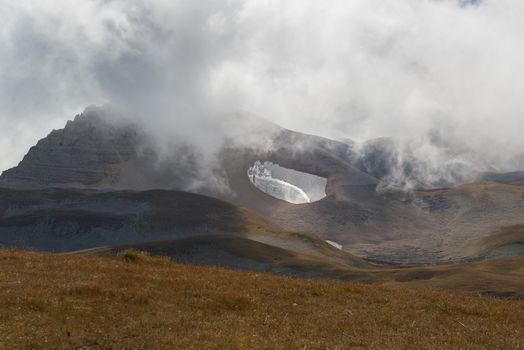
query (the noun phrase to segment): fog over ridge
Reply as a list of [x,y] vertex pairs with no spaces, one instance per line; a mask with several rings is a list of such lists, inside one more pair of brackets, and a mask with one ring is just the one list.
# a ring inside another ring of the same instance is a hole
[[59,0],[36,2],[25,0],[0,0],[0,89],[0,169],[16,165],[28,148],[54,128],[59,128],[88,105],[110,102],[131,110],[159,140],[192,142],[201,149],[215,149],[226,136],[238,137],[242,134],[231,123],[221,124],[227,116],[245,114],[260,116],[288,128],[338,139],[366,140],[378,137],[394,137],[402,159],[407,154],[423,161],[426,176],[453,178],[448,170],[460,164],[465,179],[479,170],[509,171],[523,168],[524,92],[524,3],[517,0],[449,1],[443,0],[403,0],[387,2],[377,0],[287,1],[270,0],[168,1],[79,0],[74,2]]

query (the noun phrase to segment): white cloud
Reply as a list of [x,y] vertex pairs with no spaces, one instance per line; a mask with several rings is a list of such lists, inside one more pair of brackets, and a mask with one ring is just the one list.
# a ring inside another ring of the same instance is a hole
[[520,154],[524,144],[521,134],[524,129],[524,79],[520,76],[524,70],[524,2],[517,0],[485,0],[470,6],[451,0],[356,0],[306,1],[302,0],[196,1],[51,0],[43,1],[0,0],[0,58],[0,110],[1,136],[0,167],[5,168],[15,164],[35,140],[31,137],[19,137],[17,130],[24,130],[24,135],[45,136],[48,125],[56,127],[89,104],[110,101],[126,105],[146,116],[149,127],[169,138],[182,138],[189,133],[199,143],[208,142],[215,129],[202,127],[229,112],[240,110],[262,116],[293,129],[335,137],[368,138],[382,136],[393,136],[422,147],[421,158],[430,157],[436,167],[446,160],[428,144],[428,135],[437,133],[451,145],[465,149],[474,148],[474,158],[511,168],[511,158]]

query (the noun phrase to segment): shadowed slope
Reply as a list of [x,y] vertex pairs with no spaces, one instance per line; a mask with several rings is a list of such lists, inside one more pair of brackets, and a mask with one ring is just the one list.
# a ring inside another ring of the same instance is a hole
[[183,192],[159,190],[140,192],[99,192],[58,189],[23,191],[0,189],[0,244],[17,247],[28,247],[45,250],[66,251],[108,244],[128,243],[172,238],[197,234],[231,233],[242,234],[247,226],[270,230],[271,226],[266,224],[259,218],[243,209],[217,199]]
[[95,248],[74,253],[76,254],[102,256],[115,256],[126,250],[144,251],[154,255],[166,256],[176,262],[192,264],[218,266],[247,271],[265,272],[302,278],[316,278],[390,285],[408,285],[415,288],[439,289],[457,292],[467,292],[515,299],[524,300],[524,257],[473,263],[416,267],[389,268],[364,264],[355,264],[354,260],[345,263],[343,259],[336,260],[330,255],[315,255],[304,252],[297,252],[234,236],[209,236],[205,237],[182,238],[178,240]]
[[255,244],[282,247],[293,252],[304,253],[315,256],[321,256],[333,261],[356,266],[370,266],[364,261],[348,253],[335,248],[315,236],[303,233],[288,232],[268,223],[258,215],[246,209],[215,198],[184,192],[161,190],[155,190],[139,192],[123,191],[111,192],[97,192],[81,190],[57,189],[22,191],[18,190],[0,189],[0,244],[9,247],[29,248],[51,251],[69,251],[107,245],[118,245],[198,236],[221,235],[232,235],[249,238]]
[[502,256],[510,254],[515,255],[524,255],[524,225],[515,225],[503,227],[496,232],[482,239],[476,247],[471,247],[474,249],[476,248],[479,255],[486,257],[493,257]]
[[179,263],[216,266],[240,270],[260,272],[269,272],[275,274],[303,278],[341,278],[365,281],[372,281],[371,277],[364,271],[353,271],[350,266],[371,267],[371,265],[363,261],[359,262],[341,258],[337,259],[332,255],[310,254],[289,250],[240,237],[220,235],[216,236],[200,236],[169,241],[153,242],[97,248],[74,252],[81,255],[114,256],[129,249],[148,252],[153,255],[166,256]]

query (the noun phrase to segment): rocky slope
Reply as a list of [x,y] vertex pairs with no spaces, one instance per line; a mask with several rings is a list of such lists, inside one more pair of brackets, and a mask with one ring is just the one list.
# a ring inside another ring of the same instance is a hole
[[[336,241],[346,250],[377,261],[406,264],[460,261],[495,256],[512,256],[524,254],[518,242],[504,242],[509,248],[499,247],[496,254],[482,247],[483,242],[489,242],[489,237],[497,234],[506,227],[524,224],[524,187],[519,183],[522,173],[488,175],[487,181],[431,190],[424,189],[406,191],[387,182],[396,154],[391,150],[387,139],[376,140],[359,146],[351,142],[341,142],[295,132],[272,126],[270,132],[260,133],[266,138],[264,147],[244,144],[227,144],[217,151],[213,172],[203,172],[194,149],[183,146],[173,151],[172,155],[159,159],[148,145],[150,141],[131,125],[116,124],[103,110],[91,108],[71,122],[62,130],[54,131],[30,150],[19,166],[4,172],[0,178],[0,187],[72,187],[139,190],[152,188],[175,189],[201,193],[249,208],[277,227],[289,231],[311,232],[324,240]],[[325,179],[325,197],[313,203],[291,204],[266,194],[254,186],[248,175],[248,170],[255,164],[266,161],[284,168],[313,175]],[[115,237],[114,244],[120,243]]]
[[[242,258],[240,262],[250,266],[254,263],[246,262],[262,255],[269,263],[278,257],[270,252],[290,259],[300,255],[306,255],[318,263],[360,267],[368,267],[372,264],[339,249],[310,234],[284,231],[270,224],[254,213],[244,208],[210,197],[184,192],[164,190],[99,192],[89,190],[65,189],[19,190],[0,189],[0,247],[31,249],[59,252],[65,252],[96,247],[173,240],[185,248],[181,250],[196,263],[204,263],[210,260],[227,267],[231,260]],[[212,248],[211,256],[204,258],[187,245],[204,242]],[[237,257],[220,250],[221,242],[233,242]],[[304,271],[303,275],[312,276],[316,271]],[[179,254],[178,259],[183,259],[185,254]],[[246,269],[241,263],[237,268]]]
[[4,171],[0,179],[0,185],[12,187],[27,188],[70,185],[83,186],[107,184],[114,183],[119,175],[117,166],[132,159],[136,159],[141,137],[134,125],[117,123],[111,120],[111,113],[102,108],[90,107],[82,115],[77,115],[73,121],[69,121],[62,130],[54,130],[32,147],[17,167]]

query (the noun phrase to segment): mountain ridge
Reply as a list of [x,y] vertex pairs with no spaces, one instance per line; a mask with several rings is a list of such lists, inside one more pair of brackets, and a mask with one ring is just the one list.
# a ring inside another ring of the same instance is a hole
[[[127,189],[139,191],[152,188],[195,192],[217,198],[251,210],[269,223],[286,231],[310,232],[322,239],[337,242],[347,251],[377,262],[400,264],[424,264],[467,261],[491,256],[481,255],[482,249],[474,251],[469,247],[483,244],[505,227],[524,224],[521,213],[524,209],[524,187],[519,184],[520,173],[495,176],[491,174],[488,181],[477,181],[444,188],[416,190],[408,190],[387,182],[389,160],[391,156],[386,146],[391,143],[386,139],[371,141],[369,150],[362,153],[353,142],[341,142],[288,130],[260,121],[252,132],[257,135],[257,127],[264,131],[264,145],[228,142],[220,149],[216,150],[214,165],[203,174],[198,154],[189,147],[184,146],[174,149],[172,155],[160,157],[155,151],[152,141],[137,130],[138,126],[124,123],[121,128],[103,108],[92,107],[60,131],[54,131],[30,150],[19,166],[4,172],[0,178],[0,186],[17,187],[17,183],[23,183],[24,188],[66,187],[108,191]],[[292,204],[270,196],[254,186],[248,177],[248,169],[259,162],[267,162],[292,170],[325,178],[325,197],[313,203]],[[502,257],[524,254],[517,243],[506,242],[512,249],[500,250]],[[211,176],[216,179],[207,183]]]

